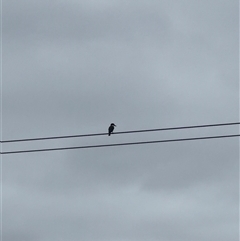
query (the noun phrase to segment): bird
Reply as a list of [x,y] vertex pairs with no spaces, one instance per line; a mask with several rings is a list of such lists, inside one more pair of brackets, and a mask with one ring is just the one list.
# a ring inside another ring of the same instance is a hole
[[115,126],[117,126],[113,123],[112,122],[108,129],[108,135],[110,136],[113,131]]

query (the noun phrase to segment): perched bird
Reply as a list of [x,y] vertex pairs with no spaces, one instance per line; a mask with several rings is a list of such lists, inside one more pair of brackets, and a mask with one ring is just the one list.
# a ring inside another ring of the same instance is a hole
[[115,126],[117,126],[113,123],[112,122],[108,129],[108,135],[110,136],[113,131]]

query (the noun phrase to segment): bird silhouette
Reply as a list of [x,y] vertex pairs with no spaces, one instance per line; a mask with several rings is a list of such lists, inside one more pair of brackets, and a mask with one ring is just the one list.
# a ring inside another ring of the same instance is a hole
[[110,136],[113,131],[115,126],[117,126],[113,123],[112,122],[108,129],[108,135]]

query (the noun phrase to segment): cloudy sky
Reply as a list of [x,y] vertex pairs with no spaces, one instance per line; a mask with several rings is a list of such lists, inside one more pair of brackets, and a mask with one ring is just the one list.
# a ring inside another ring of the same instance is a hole
[[[239,122],[239,79],[238,70],[239,4],[237,0],[141,0],[137,1],[123,0],[43,0],[39,1],[21,0],[2,0],[2,131],[2,140],[107,132],[108,125],[113,121],[117,126],[115,132],[133,130],[231,122]],[[239,142],[237,138],[225,139],[86,149],[66,151],[39,152],[1,156],[2,177],[2,241],[189,241],[238,241],[239,179]],[[130,142],[217,135],[239,134],[238,126],[175,131],[105,136],[36,142],[3,144],[3,151]]]

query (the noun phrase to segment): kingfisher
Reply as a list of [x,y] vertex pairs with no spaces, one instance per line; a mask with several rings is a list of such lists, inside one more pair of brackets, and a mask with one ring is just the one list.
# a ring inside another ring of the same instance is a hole
[[113,123],[112,122],[108,129],[108,135],[110,136],[113,131],[115,126],[117,126]]

